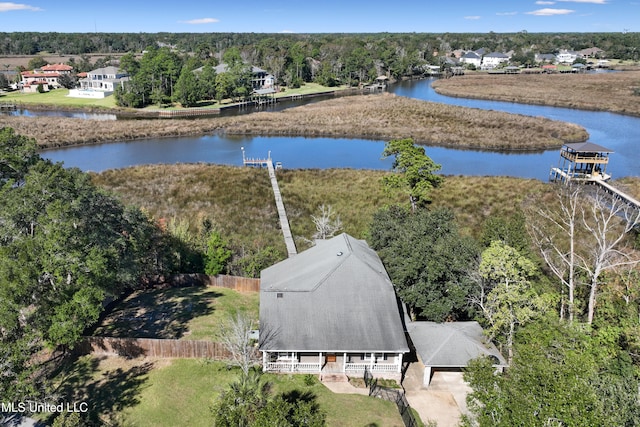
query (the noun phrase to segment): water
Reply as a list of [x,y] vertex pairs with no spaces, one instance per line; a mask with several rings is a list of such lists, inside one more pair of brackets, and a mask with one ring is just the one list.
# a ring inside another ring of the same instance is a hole
[[19,109],[8,111],[1,111],[0,116],[5,115],[35,117],[43,116],[48,117],[64,117],[95,120],[117,120],[117,116],[114,114],[91,113],[72,111],[37,110],[33,110],[18,108]]
[[[193,163],[202,162],[235,165],[242,165],[242,146],[247,156],[265,158],[270,150],[274,160],[282,162],[285,168],[327,168],[390,169],[392,160],[380,158],[384,145],[384,141],[371,141],[359,139],[343,139],[288,137],[234,137],[214,135],[201,137],[185,137],[114,143],[43,151],[43,157],[56,161],[63,161],[66,166],[99,172],[108,169],[126,167],[141,164],[170,163]],[[436,102],[536,116],[576,123],[586,128],[591,136],[590,141],[615,150],[607,170],[616,178],[631,175],[640,176],[640,150],[635,149],[635,144],[640,142],[640,118],[631,117],[601,112],[594,112],[500,102],[445,97],[437,94],[431,87],[432,79],[399,83],[389,89],[399,95]],[[547,180],[550,167],[557,165],[560,150],[552,150],[538,153],[503,153],[434,147],[426,147],[427,154],[436,162],[442,165],[441,173],[448,175],[511,176]]]

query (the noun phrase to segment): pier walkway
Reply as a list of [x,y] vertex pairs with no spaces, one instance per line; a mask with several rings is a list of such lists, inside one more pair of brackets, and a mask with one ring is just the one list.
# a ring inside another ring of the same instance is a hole
[[281,227],[288,255],[289,258],[297,255],[297,250],[291,231],[284,204],[281,195],[275,172],[275,168],[269,152],[269,155],[267,159],[254,159],[245,157],[243,148],[243,164],[246,166],[265,166],[267,167],[273,190]]

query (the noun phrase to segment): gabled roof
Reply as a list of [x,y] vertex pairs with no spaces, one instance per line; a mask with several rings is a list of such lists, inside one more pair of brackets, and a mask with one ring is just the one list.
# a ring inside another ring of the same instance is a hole
[[603,153],[613,153],[614,151],[600,145],[586,141],[588,142],[572,143],[565,144],[565,147],[573,151],[581,153],[587,153],[585,152],[592,153],[596,152]]
[[508,55],[505,54],[500,52],[493,52],[485,55],[485,58],[489,57],[500,58],[504,58],[508,59],[509,58]]
[[346,234],[341,234],[262,271],[260,297],[260,349],[274,351],[375,352],[409,352],[393,286],[377,254],[364,241],[358,240]]
[[471,360],[483,356],[488,356],[494,358],[494,365],[507,366],[506,361],[494,345],[487,341],[481,326],[476,321],[440,323],[421,321],[407,323],[407,329],[418,354],[425,366],[438,367],[466,367]]
[[480,59],[480,55],[478,53],[471,51],[466,53],[460,58],[469,59]]

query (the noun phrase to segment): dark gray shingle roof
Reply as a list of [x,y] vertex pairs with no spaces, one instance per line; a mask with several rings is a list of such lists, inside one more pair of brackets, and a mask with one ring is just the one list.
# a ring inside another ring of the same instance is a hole
[[440,323],[421,321],[407,323],[407,329],[418,354],[425,366],[440,367],[466,367],[470,360],[483,356],[495,356],[498,365],[506,366],[506,361],[493,344],[488,343],[481,326],[476,321]]
[[396,299],[395,292],[384,267],[376,253],[364,242],[344,233],[329,240],[319,242],[316,246],[266,269],[261,272],[260,311],[260,349],[275,351],[399,352],[409,352]]

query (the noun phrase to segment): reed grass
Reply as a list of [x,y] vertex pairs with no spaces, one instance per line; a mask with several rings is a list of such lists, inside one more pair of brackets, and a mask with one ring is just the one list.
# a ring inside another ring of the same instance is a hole
[[[202,165],[155,165],[108,171],[92,176],[99,186],[114,192],[127,203],[142,206],[156,218],[174,216],[188,219],[195,225],[205,216],[209,216],[228,238],[240,245],[272,245],[285,252],[270,184],[265,170],[249,168],[200,164]],[[389,172],[368,170],[331,169],[325,170],[278,170],[278,179],[292,231],[301,250],[316,231],[311,218],[322,204],[331,205],[342,220],[344,231],[358,238],[365,238],[374,213],[381,208],[394,203],[407,204],[406,196],[398,191],[388,193],[383,190],[380,179]],[[486,218],[493,215],[508,216],[517,212],[522,201],[529,197],[540,197],[553,189],[550,185],[537,180],[506,177],[446,176],[442,185],[432,191],[433,207],[447,207],[453,210],[463,233],[478,237]],[[636,197],[640,197],[640,178],[629,177],[613,183]]]
[[420,144],[495,150],[536,150],[560,146],[566,142],[578,142],[588,139],[587,131],[576,125],[548,119],[427,102],[388,94],[341,97],[276,112],[264,112],[231,117],[214,117],[191,119],[152,119],[100,121],[53,117],[6,116],[3,124],[14,128],[17,133],[35,138],[41,148],[139,139],[220,133],[235,135],[273,135],[323,137],[349,137],[382,140],[410,137]]
[[444,95],[460,97],[486,99],[523,103],[612,112],[640,116],[640,103],[633,89],[640,87],[640,71],[631,71],[591,74],[492,75],[482,74],[473,74],[447,79],[441,79],[433,83],[433,87],[436,92]]

